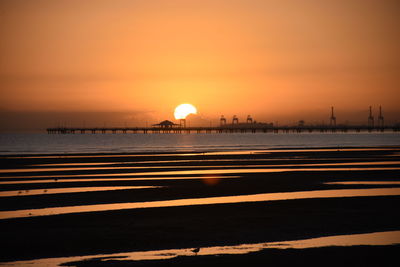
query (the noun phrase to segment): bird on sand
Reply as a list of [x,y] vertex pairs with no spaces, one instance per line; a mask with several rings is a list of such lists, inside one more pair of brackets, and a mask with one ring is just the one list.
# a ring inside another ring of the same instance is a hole
[[199,246],[198,248],[193,249],[192,252],[194,252],[197,256],[197,254],[200,250]]

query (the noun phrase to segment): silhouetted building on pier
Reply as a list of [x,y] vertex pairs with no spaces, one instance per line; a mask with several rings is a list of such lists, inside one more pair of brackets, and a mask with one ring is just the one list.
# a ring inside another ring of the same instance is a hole
[[251,116],[249,114],[247,117],[246,123],[251,123],[249,124],[253,123],[253,120]]
[[152,125],[155,126],[157,126],[164,129],[168,129],[172,128],[176,126],[181,126],[178,124],[176,124],[168,120],[165,120],[157,124]]
[[221,114],[220,122],[220,126],[222,126],[226,125],[226,119],[223,114],[222,116]]
[[234,115],[232,120],[232,124],[239,124],[239,121],[237,116],[235,115]]

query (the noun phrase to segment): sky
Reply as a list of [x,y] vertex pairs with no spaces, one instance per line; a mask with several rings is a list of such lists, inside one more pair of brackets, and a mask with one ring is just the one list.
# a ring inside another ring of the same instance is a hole
[[69,125],[140,125],[155,123],[165,119],[173,119],[174,108],[181,103],[190,103],[197,107],[199,113],[193,123],[216,123],[222,114],[229,118],[236,115],[244,120],[249,113],[258,121],[292,123],[301,119],[311,123],[329,121],[330,107],[334,105],[338,123],[352,122],[367,123],[368,107],[372,105],[375,117],[381,104],[386,121],[395,123],[400,121],[400,26],[400,2],[395,0],[200,0],[129,0],[98,1],[52,0],[0,0],[0,130],[9,129],[23,130],[64,124]]

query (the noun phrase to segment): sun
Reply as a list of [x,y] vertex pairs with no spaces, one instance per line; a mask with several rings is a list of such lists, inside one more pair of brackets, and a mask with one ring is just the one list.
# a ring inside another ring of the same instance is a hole
[[189,104],[181,104],[175,108],[175,112],[174,113],[175,119],[184,119],[190,114],[197,114],[197,110],[193,105]]

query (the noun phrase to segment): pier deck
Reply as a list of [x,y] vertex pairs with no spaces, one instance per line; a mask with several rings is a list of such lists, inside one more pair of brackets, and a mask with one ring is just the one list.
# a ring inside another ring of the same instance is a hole
[[337,126],[333,127],[327,126],[326,127],[320,126],[291,126],[269,127],[255,127],[251,125],[247,127],[231,127],[227,126],[207,127],[173,127],[169,128],[151,127],[60,127],[48,128],[46,129],[49,134],[74,134],[78,133],[82,134],[89,133],[93,134],[100,133],[104,134],[107,133],[122,133],[124,134],[131,133],[135,134],[140,133],[146,134],[150,133],[154,134],[165,133],[170,133],[179,134],[183,133],[187,134],[194,133],[288,133],[321,132],[319,133],[346,132],[400,132],[400,126],[371,127],[365,126]]

